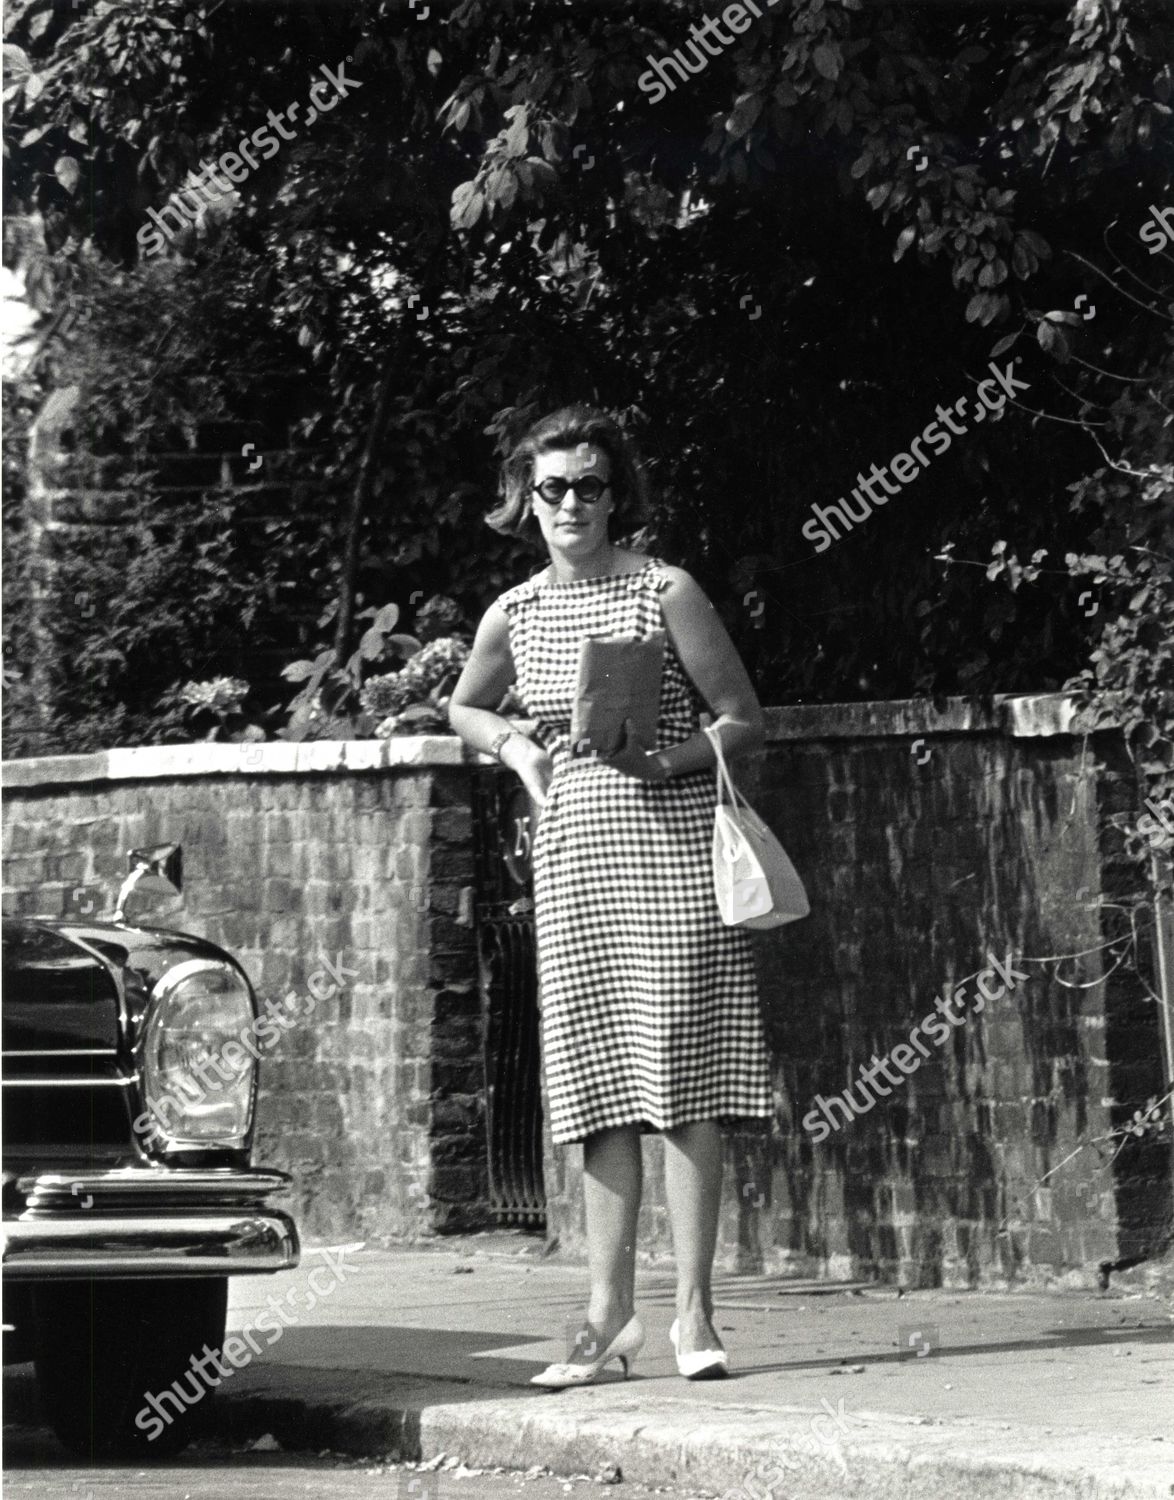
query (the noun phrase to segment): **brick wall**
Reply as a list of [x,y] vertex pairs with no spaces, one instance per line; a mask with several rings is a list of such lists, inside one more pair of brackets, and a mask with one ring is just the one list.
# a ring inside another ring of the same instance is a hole
[[108,909],[131,846],[178,841],[184,852],[184,907],[175,915],[151,917],[220,942],[241,961],[263,1002],[303,987],[325,957],[357,972],[332,999],[318,1002],[312,1019],[286,1032],[262,1062],[255,1159],[293,1173],[298,1222],[309,1237],[387,1239],[486,1223],[487,1191],[479,1050],[480,1011],[469,894],[472,877],[467,771],[455,742],[422,739],[360,746],[220,745],[121,751],[8,765],[5,911],[56,916]]
[[[789,849],[812,895],[810,919],[756,938],[778,1111],[768,1127],[729,1134],[719,1256],[725,1268],[883,1279],[911,1285],[996,1285],[1064,1277],[1086,1284],[1099,1261],[1160,1252],[1171,1214],[1169,1147],[1133,1143],[1109,1165],[1081,1142],[1107,1133],[1162,1088],[1167,1070],[1144,920],[1137,949],[1114,967],[1129,925],[1120,908],[1137,884],[1105,832],[1105,818],[1136,795],[1116,740],[1072,735],[1063,701],[1011,699],[983,711],[973,704],[866,704],[772,710],[768,749],[739,779]],[[58,913],[96,881],[115,884],[130,844],[177,839],[185,846],[187,908],[177,922],[233,948],[264,996],[278,997],[314,970],[319,952],[338,953],[360,974],[307,1031],[295,1030],[264,1069],[257,1157],[296,1173],[301,1221],[310,1236],[392,1238],[487,1223],[481,1004],[469,900],[472,872],[469,763],[453,739],[378,744],[240,747],[208,745],[9,763],[5,906]],[[893,1094],[818,1145],[801,1122],[817,1102],[852,1085],[858,1066],[891,1051],[946,990],[987,965],[986,954],[1009,955],[1028,979],[955,1030]],[[581,1148],[551,1146],[544,1151],[549,1233],[570,1256],[582,1254]],[[641,1250],[670,1253],[660,1140],[647,1138]]]
[[[1135,894],[1137,871],[1121,863],[1103,829],[1106,815],[1132,805],[1133,783],[1118,740],[1071,735],[1062,699],[1009,699],[984,713],[974,704],[865,704],[773,710],[768,750],[738,780],[788,849],[808,888],[813,912],[807,920],[755,937],[778,1112],[770,1132],[729,1134],[719,1256],[726,1269],[872,1278],[908,1285],[989,1286],[1064,1278],[1089,1285],[1099,1262],[1162,1251],[1171,1231],[1170,1146],[1132,1144],[1112,1163],[1087,1146],[1061,1168],[1083,1139],[1105,1134],[1165,1086],[1159,1011],[1141,974],[1156,988],[1156,966],[1146,940],[1119,969],[1102,945],[1129,934],[1129,920],[1111,904]],[[986,953],[1012,956],[1030,978],[956,1030],[891,1095],[817,1144],[801,1123],[816,1103],[853,1085],[858,1066],[892,1051],[945,990],[987,965]],[[564,1249],[582,1250],[581,1149],[548,1148],[549,1219]],[[648,1140],[641,1244],[668,1248],[661,1142]],[[1083,953],[1058,964],[1041,959]],[[1032,1186],[1059,1166],[1042,1190]]]

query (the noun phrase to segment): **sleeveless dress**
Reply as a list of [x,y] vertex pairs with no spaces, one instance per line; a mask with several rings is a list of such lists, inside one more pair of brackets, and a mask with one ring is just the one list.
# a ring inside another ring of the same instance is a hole
[[[570,727],[580,643],[584,637],[641,637],[665,627],[658,595],[669,580],[659,560],[652,558],[637,572],[564,581],[530,579],[497,597],[508,619],[517,697],[537,724],[536,737],[552,756],[555,769],[533,842],[534,895],[545,1068],[552,1141],[578,1142],[596,1130],[631,1123],[659,1132],[691,1121],[770,1116],[773,1102],[750,934],[721,923],[713,888],[711,862],[715,793],[712,769],[673,777],[662,783],[645,783],[599,760],[570,756]],[[683,741],[699,730],[702,701],[667,638],[655,748]]]

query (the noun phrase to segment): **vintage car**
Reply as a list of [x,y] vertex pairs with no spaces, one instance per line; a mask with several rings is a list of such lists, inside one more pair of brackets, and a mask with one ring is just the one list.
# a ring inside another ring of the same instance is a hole
[[[284,1174],[250,1165],[257,1086],[257,1050],[236,1043],[254,1025],[258,1006],[246,974],[230,954],[200,938],[142,923],[137,909],[166,895],[173,905],[181,884],[181,852],[176,845],[130,852],[131,871],[110,920],[5,919],[3,930],[3,1264],[6,1362],[34,1360],[43,1412],[64,1444],[83,1456],[164,1457],[181,1449],[211,1402],[193,1404],[152,1427],[141,1420],[144,1400],[190,1372],[192,1358],[224,1342],[228,1276],[291,1269],[299,1260],[295,1223],[266,1201],[288,1185]],[[140,926],[125,920],[133,904]],[[223,1053],[234,1065],[212,1067]]]

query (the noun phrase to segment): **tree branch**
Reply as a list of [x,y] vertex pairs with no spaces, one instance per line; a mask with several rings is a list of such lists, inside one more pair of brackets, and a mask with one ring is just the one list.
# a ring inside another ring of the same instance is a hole
[[1108,466],[1114,470],[1143,480],[1152,480],[1160,475],[1160,470],[1138,471],[1125,464],[1115,461],[1110,457],[1097,436],[1090,431],[1089,435],[1096,444]]
[[1174,323],[1174,318],[1143,302],[1121,287],[1101,268],[1077,252],[1069,251],[1071,256],[1101,277],[1121,295],[1152,315],[1159,317],[1168,322]]

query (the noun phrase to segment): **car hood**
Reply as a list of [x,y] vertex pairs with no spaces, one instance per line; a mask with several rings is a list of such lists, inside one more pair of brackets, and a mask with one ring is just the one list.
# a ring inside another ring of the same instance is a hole
[[7,919],[3,922],[3,1046],[6,1053],[124,1049],[137,1033],[152,986],[168,968],[188,958],[213,958],[240,967],[226,952],[203,939],[182,932],[95,922]]

